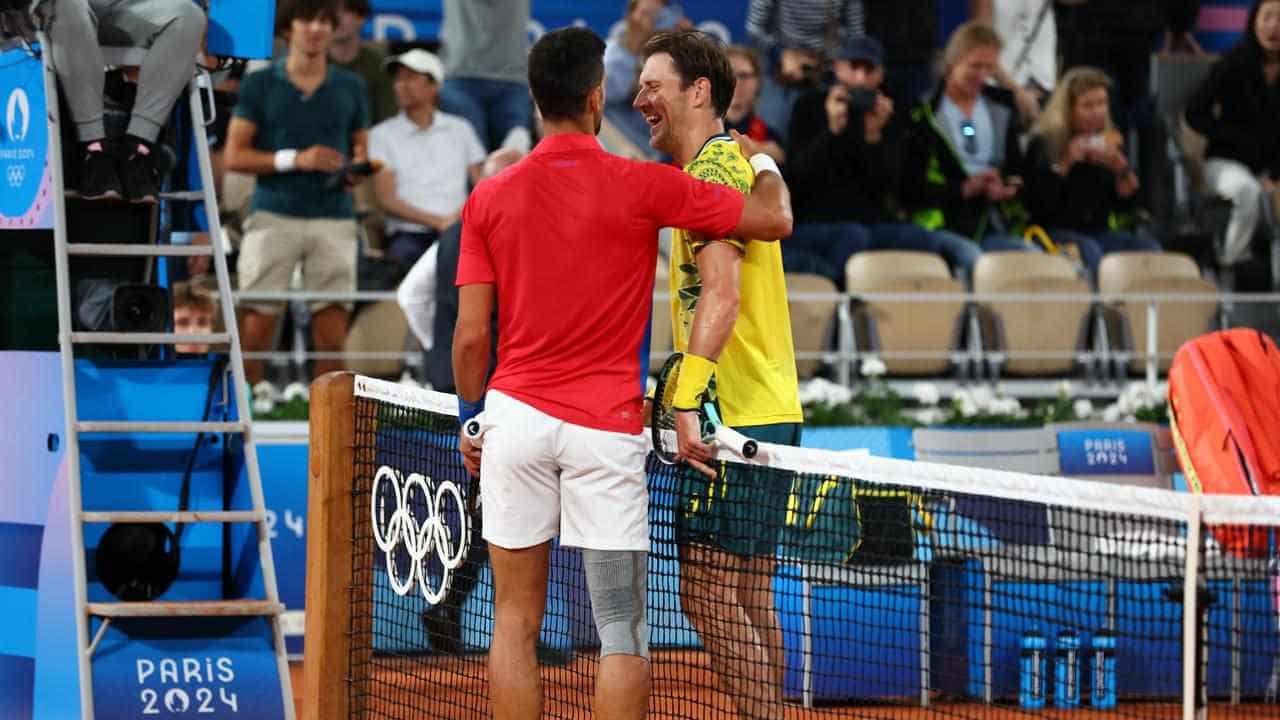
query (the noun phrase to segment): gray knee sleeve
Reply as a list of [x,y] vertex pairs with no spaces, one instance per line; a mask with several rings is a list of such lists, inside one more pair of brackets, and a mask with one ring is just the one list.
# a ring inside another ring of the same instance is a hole
[[646,593],[647,551],[614,551],[583,549],[582,553],[587,582],[597,629],[601,643],[601,656],[624,654],[648,658],[648,629],[646,619]]

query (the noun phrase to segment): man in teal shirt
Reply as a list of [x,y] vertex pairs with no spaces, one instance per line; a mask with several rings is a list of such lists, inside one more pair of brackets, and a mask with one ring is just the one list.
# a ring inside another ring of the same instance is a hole
[[[347,293],[356,289],[356,226],[350,188],[359,177],[334,178],[350,163],[365,162],[369,119],[368,96],[364,81],[357,74],[329,64],[327,55],[337,21],[336,0],[290,0],[282,8],[289,49],[287,57],[245,78],[228,132],[226,160],[229,169],[258,176],[237,268],[241,292],[287,290],[295,265],[302,262],[304,290]],[[349,304],[320,300],[310,304],[312,341],[318,352],[341,351],[348,327]],[[245,352],[267,351],[281,303],[248,303],[241,306],[240,333]],[[249,360],[244,366],[250,383],[263,379],[262,362]],[[314,375],[342,368],[339,360],[316,360]]]

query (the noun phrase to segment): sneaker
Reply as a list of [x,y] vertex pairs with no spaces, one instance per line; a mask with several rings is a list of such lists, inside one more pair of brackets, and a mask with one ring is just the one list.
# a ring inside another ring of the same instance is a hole
[[432,650],[439,654],[452,655],[461,654],[463,649],[461,615],[460,608],[454,605],[442,604],[433,607],[422,613],[422,620],[430,642]]
[[136,204],[154,204],[158,202],[159,194],[159,179],[152,156],[135,152],[126,160],[122,173],[122,177],[127,197],[130,202]]
[[120,200],[124,195],[122,186],[113,158],[107,151],[85,152],[80,174],[78,190],[81,198],[88,200]]

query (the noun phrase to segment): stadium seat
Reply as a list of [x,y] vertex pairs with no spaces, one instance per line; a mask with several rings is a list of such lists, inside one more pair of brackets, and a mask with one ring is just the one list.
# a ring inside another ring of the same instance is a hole
[[[344,350],[348,352],[396,352],[404,350],[410,338],[408,323],[396,300],[384,300],[362,309],[353,317],[346,339]],[[398,377],[405,363],[399,358],[382,359],[346,359],[346,369],[361,374],[387,378]]]
[[[934,302],[902,300],[884,301],[860,301],[855,297],[860,293],[944,293],[960,295],[964,292],[961,282],[952,278],[944,260],[936,254],[910,251],[865,251],[853,255],[846,266],[846,288],[855,298],[854,317],[856,350],[880,355],[891,375],[933,375],[945,373],[952,363],[951,353],[959,341],[965,303],[962,299]],[[935,357],[894,356],[897,353],[933,353]]]
[[[1192,257],[1177,253],[1122,252],[1105,255],[1098,268],[1098,290],[1104,294],[1158,293],[1163,294],[1217,294],[1217,287],[1211,282],[1202,278]],[[1160,303],[1156,347],[1160,354],[1159,369],[1162,373],[1167,371],[1174,353],[1186,340],[1214,329],[1218,303],[1213,301]],[[1123,363],[1127,362],[1129,372],[1136,374],[1144,371],[1147,350],[1147,303],[1122,301],[1108,304],[1106,311],[1113,347],[1118,348],[1119,371],[1123,372]]]
[[1012,301],[984,302],[978,305],[984,328],[991,328],[983,337],[996,352],[992,357],[992,366],[997,375],[1001,370],[1016,374],[1064,374],[1072,369],[1075,358],[1069,355],[1057,358],[1020,355],[1029,352],[1051,352],[1070,353],[1084,347],[1088,334],[1088,322],[1091,297],[1087,281],[1077,276],[1074,265],[1064,257],[1030,252],[1008,251],[984,253],[979,259],[973,272],[973,289],[976,294],[1008,293],[1065,294],[1079,296],[1079,301],[1053,302],[1032,302]]
[[789,301],[794,348],[797,354],[797,373],[800,380],[811,378],[822,365],[822,360],[816,357],[806,358],[804,353],[822,353],[829,349],[839,300],[835,298],[825,300],[795,299],[797,293],[826,294],[837,295],[838,289],[830,279],[821,275],[805,273],[787,273],[786,279]]

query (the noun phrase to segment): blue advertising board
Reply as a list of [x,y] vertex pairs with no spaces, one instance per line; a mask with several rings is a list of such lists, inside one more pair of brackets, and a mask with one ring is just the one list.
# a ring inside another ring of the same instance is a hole
[[0,53],[0,179],[0,229],[48,229],[53,227],[51,176],[47,161],[49,142],[42,63],[39,58],[23,47],[14,47]]
[[1152,436],[1150,432],[1112,429],[1059,430],[1058,439],[1061,474],[1070,477],[1079,477],[1099,475],[1137,475],[1150,476],[1156,474]]
[[95,717],[101,720],[123,720],[144,717],[160,719],[194,717],[227,720],[249,717],[260,718],[283,718],[279,675],[271,645],[269,621],[264,618],[227,618],[194,623],[187,619],[117,621],[108,628],[93,660]]

